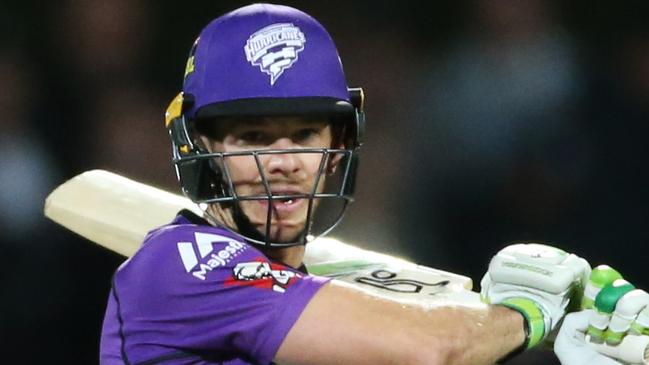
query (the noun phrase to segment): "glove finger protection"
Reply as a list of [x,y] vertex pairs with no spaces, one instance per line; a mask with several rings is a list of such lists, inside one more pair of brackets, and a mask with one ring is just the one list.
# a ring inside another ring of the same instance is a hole
[[593,342],[601,343],[605,342],[610,345],[616,345],[620,343],[627,332],[637,335],[648,334],[649,316],[649,294],[643,290],[636,289],[633,285],[623,279],[620,273],[606,265],[600,265],[593,270],[586,287],[582,305],[582,309],[594,309],[595,311],[590,320],[588,334]]
[[624,280],[618,272],[608,266],[600,265],[593,270],[585,291],[582,307],[592,309],[586,332],[585,341],[600,352],[625,363],[634,364],[649,364],[649,329],[649,294],[643,290],[636,289],[633,285]]

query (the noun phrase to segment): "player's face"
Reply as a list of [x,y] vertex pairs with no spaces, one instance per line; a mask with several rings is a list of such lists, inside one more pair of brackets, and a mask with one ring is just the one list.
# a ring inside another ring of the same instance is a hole
[[[223,121],[217,138],[210,140],[212,151],[241,152],[256,150],[294,150],[314,148],[332,148],[332,132],[330,123],[323,118],[310,119],[298,117],[265,117]],[[227,157],[225,161],[237,195],[241,197],[252,196],[266,196],[266,189],[263,183],[263,177],[267,180],[273,195],[291,195],[308,194],[312,192],[318,176],[323,157],[323,153],[279,153],[277,154],[259,154],[258,161],[251,155]],[[271,211],[270,241],[286,242],[294,240],[305,228],[307,217],[308,199],[300,198],[290,198],[282,200],[242,200],[239,205],[250,221],[260,233],[265,234],[269,207]],[[321,192],[325,181],[324,174],[318,181],[317,192]]]

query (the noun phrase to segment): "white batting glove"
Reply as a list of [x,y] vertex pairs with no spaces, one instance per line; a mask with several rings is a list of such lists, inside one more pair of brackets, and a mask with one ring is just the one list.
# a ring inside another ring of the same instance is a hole
[[590,265],[582,258],[550,246],[538,244],[515,244],[505,248],[492,258],[488,271],[481,281],[481,298],[486,303],[503,305],[518,311],[525,317],[527,325],[527,338],[526,347],[530,348],[542,342],[558,324],[565,314],[571,299],[579,300],[584,285],[590,273]]
[[[566,333],[561,340],[562,344],[555,343],[555,352],[564,365],[583,364],[593,365],[593,363],[581,362],[575,362],[580,356],[598,359],[594,365],[603,364],[649,364],[649,318],[649,294],[643,290],[636,289],[633,285],[624,280],[618,272],[607,266],[599,266],[594,269],[586,286],[584,297],[582,303],[582,308],[588,309],[583,316],[576,319],[577,323],[571,328],[564,330],[563,325],[561,331]],[[588,345],[589,349],[572,349],[566,343],[570,342],[574,343],[580,341]],[[617,360],[612,363],[588,353],[594,350]]]

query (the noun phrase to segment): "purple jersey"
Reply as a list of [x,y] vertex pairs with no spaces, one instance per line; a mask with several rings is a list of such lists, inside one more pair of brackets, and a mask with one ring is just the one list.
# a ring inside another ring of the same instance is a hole
[[139,251],[119,268],[114,276],[102,331],[100,355],[102,365],[126,364],[265,364],[271,363],[281,343],[309,301],[327,279],[313,276],[269,260],[262,252],[246,243],[241,237],[226,229],[210,226],[199,218],[183,211],[171,224],[159,228],[149,233]]

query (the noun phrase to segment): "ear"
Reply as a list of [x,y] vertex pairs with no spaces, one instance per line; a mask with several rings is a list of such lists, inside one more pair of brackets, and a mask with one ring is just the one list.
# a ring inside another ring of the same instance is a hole
[[[326,175],[332,175],[335,173],[338,166],[343,157],[343,154],[339,153],[335,153],[330,155],[326,173],[328,174]],[[337,149],[345,149],[345,144],[341,142],[337,145],[331,147]]]
[[[345,138],[347,126],[342,122],[340,123],[331,123],[331,130],[332,137],[331,148],[333,149],[338,149],[342,150],[346,148]],[[330,155],[326,172],[328,176],[329,175],[333,175],[336,171],[337,167],[342,159],[343,158],[343,154],[338,153]]]

